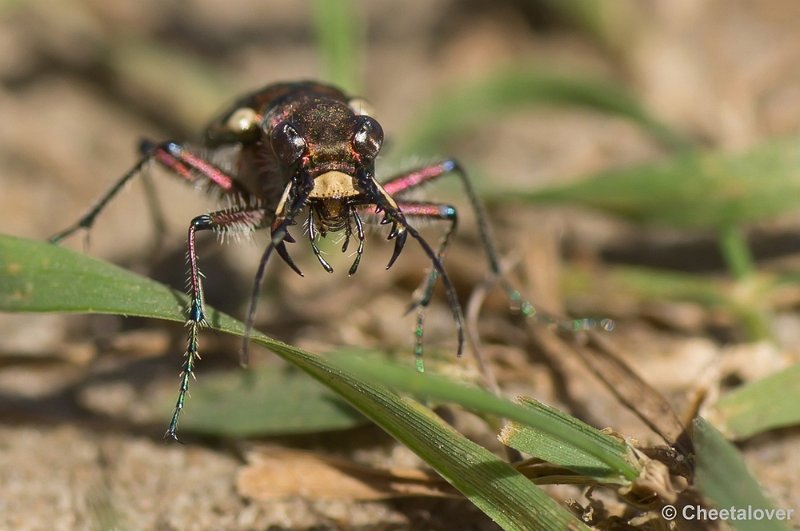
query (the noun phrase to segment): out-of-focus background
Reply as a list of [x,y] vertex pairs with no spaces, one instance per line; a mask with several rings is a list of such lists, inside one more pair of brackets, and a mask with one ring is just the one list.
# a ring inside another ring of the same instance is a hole
[[[0,3],[0,227],[8,234],[42,240],[73,222],[136,161],[139,139],[200,139],[204,125],[237,96],[275,81],[309,79],[331,80],[368,99],[387,136],[379,171],[384,177],[441,156],[456,156],[470,171],[490,213],[494,234],[514,280],[535,303],[557,313],[612,317],[618,322],[612,337],[629,365],[688,418],[697,408],[727,418],[715,400],[726,393],[798,362],[800,239],[800,67],[800,4],[790,0],[742,1],[651,0],[646,2],[573,0],[346,2],[352,12],[344,20],[324,2],[188,1],[178,3],[80,0],[53,2],[31,0]],[[189,399],[184,447],[160,440],[177,388],[185,331],[179,326],[116,317],[4,314],[0,316],[0,527],[12,529],[80,529],[431,528],[493,529],[493,524],[467,501],[422,498],[363,501],[311,495],[256,499],[236,481],[255,442],[343,457],[365,465],[415,468],[420,461],[377,429],[364,424],[344,430],[253,434],[248,444],[204,428],[192,432],[190,416],[201,406]],[[401,317],[428,264],[413,244],[389,273],[383,270],[392,248],[373,230],[359,274],[346,277],[348,258],[329,248],[337,273],[327,276],[302,242],[292,249],[307,278],[299,278],[281,264],[270,266],[257,328],[277,338],[319,353],[342,347],[373,348],[411,357],[413,316]],[[486,354],[505,393],[535,396],[595,425],[646,442],[657,436],[618,403],[581,362],[526,337],[500,293],[491,295],[478,324]],[[184,284],[185,229],[193,216],[213,208],[213,202],[155,169],[151,175],[166,222],[160,244],[141,181],[132,185],[99,218],[86,246],[83,233],[64,244],[181,288]],[[733,432],[751,470],[779,508],[800,507],[798,428],[778,426]],[[202,239],[200,254],[208,303],[242,318],[264,235],[255,235],[253,244],[218,245],[212,237]],[[446,265],[464,301],[487,274],[472,217],[456,179],[443,179],[423,195],[457,204],[464,215]],[[473,361],[452,359],[454,332],[447,306],[439,299],[430,310],[426,332],[432,367],[477,380]],[[235,371],[237,340],[204,333],[196,394],[211,373]],[[498,446],[484,426],[456,413],[456,427],[485,444]],[[287,370],[265,351],[256,351],[254,364],[279,374]],[[555,487],[556,498],[581,498],[580,489]],[[425,234],[435,241],[437,226],[424,226]]]

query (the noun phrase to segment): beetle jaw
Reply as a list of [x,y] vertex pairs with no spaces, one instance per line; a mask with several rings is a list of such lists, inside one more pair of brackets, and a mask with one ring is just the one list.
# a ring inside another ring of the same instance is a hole
[[354,177],[343,172],[334,170],[323,173],[314,178],[313,188],[309,195],[309,199],[326,200],[331,200],[342,199],[356,196],[361,193],[356,186],[356,181]]

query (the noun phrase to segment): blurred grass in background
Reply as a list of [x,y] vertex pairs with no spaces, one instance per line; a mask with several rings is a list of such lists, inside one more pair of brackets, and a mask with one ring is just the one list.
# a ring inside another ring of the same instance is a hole
[[[495,168],[470,160],[470,172],[492,210],[570,204],[624,220],[643,233],[656,226],[691,234],[714,234],[728,270],[712,275],[619,265],[588,273],[577,266],[565,268],[565,289],[583,292],[599,282],[640,299],[691,301],[706,309],[730,313],[747,340],[772,339],[771,318],[786,288],[797,283],[797,268],[766,271],[750,253],[747,237],[750,228],[796,212],[800,182],[800,145],[797,137],[769,138],[733,150],[668,123],[636,96],[642,92],[624,82],[646,12],[635,2],[529,0],[511,3],[552,16],[600,48],[618,70],[608,75],[571,74],[550,64],[528,61],[502,66],[471,77],[452,77],[414,108],[407,109],[408,123],[386,154],[391,160],[447,154],[452,137],[467,137],[489,122],[502,122],[536,107],[572,108],[633,123],[662,150],[657,160],[581,176],[565,175],[553,184],[497,188],[493,183]],[[643,466],[631,458],[628,445],[568,415],[522,399],[523,406],[432,376],[425,381],[399,368],[366,362],[328,363],[295,348],[260,339],[272,349],[279,350],[335,389],[321,392],[296,372],[280,377],[256,375],[257,384],[226,404],[219,389],[235,388],[238,380],[221,374],[195,390],[193,422],[187,418],[186,429],[209,435],[268,435],[322,431],[361,424],[363,417],[333,401],[345,399],[417,452],[492,518],[509,528],[553,528],[581,524],[509,466],[440,423],[427,409],[379,386],[376,381],[422,397],[457,403],[488,416],[514,418],[514,432],[506,438],[507,444],[578,475],[577,483],[603,482],[631,487]],[[131,104],[161,127],[177,134],[194,135],[212,110],[237,92],[226,70],[177,45],[121,35],[98,56],[93,68]],[[5,241],[1,265],[22,267],[13,278],[7,274],[0,284],[4,311],[19,311],[29,288],[52,299],[23,309],[27,311],[113,311],[100,303],[116,298],[114,312],[180,320],[179,308],[155,309],[136,300],[141,280],[132,280],[132,298],[120,301],[119,280],[103,284],[107,266],[97,265],[97,277],[85,276],[87,264],[75,258],[75,275],[80,271],[85,283],[47,285],[54,280],[52,269],[35,270],[47,261],[70,264],[57,250],[31,246],[29,261],[21,260],[25,243]],[[371,85],[364,64],[370,60],[368,17],[361,3],[317,0],[306,5],[317,44],[317,64],[321,77],[354,93],[362,93]],[[796,406],[800,379],[796,366],[739,388],[714,403],[706,416],[725,436],[736,440],[800,422]],[[695,422],[698,464],[697,489],[722,507],[751,499],[759,491],[734,449],[719,438],[715,430],[698,418]],[[90,35],[80,42],[100,43],[92,11],[78,8],[66,15],[59,36]],[[51,9],[43,2],[6,2],[1,8],[6,16],[18,9]],[[749,498],[725,489],[725,485],[746,484]],[[286,408],[263,407],[284,397]],[[469,467],[472,462],[490,463],[484,471]],[[536,519],[524,513],[525,506],[536,507]],[[226,321],[222,328],[235,333],[238,325]],[[53,299],[70,302],[69,307],[55,307]],[[498,491],[485,487],[495,481],[503,487]],[[175,300],[164,296],[160,303],[168,305]],[[453,447],[464,453],[447,455]]]

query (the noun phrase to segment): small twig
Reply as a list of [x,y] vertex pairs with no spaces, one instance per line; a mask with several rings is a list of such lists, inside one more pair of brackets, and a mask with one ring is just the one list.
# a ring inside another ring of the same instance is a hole
[[[467,340],[474,355],[481,375],[487,388],[495,395],[501,396],[501,390],[493,370],[483,354],[477,331],[479,314],[486,297],[490,290],[496,286],[499,280],[498,276],[490,273],[472,292],[467,303],[465,316]],[[515,449],[504,445],[506,456],[509,462],[518,462],[522,460],[522,454]],[[510,268],[508,263],[501,263],[501,274],[505,275]],[[505,429],[509,421],[503,417],[500,421],[500,429]]]
[[467,339],[474,355],[480,372],[486,386],[495,394],[500,394],[500,389],[496,378],[482,351],[480,340],[477,333],[478,320],[481,308],[489,291],[497,284],[498,280],[496,275],[491,274],[484,279],[472,292],[468,301],[466,309],[466,323]]

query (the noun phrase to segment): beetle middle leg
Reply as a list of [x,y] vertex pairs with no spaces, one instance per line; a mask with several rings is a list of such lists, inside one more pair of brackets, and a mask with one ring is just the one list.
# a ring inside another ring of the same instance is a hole
[[[445,252],[451,236],[455,232],[458,222],[457,211],[452,205],[428,202],[399,202],[398,207],[407,217],[412,218],[448,221],[449,224],[443,235],[435,252],[439,262],[443,261]],[[424,372],[423,354],[424,312],[431,300],[438,275],[437,269],[432,268],[418,290],[418,298],[409,306],[408,311],[417,309],[417,316],[414,334],[414,351],[416,367],[419,372]]]
[[[459,177],[475,216],[483,249],[491,271],[495,275],[500,275],[500,260],[489,227],[485,210],[474,189],[465,171],[458,162],[452,159],[447,159],[437,163],[415,169],[396,176],[390,179],[382,185],[388,194],[401,196],[406,192],[438,179],[443,176],[453,174]],[[442,219],[457,218],[454,210],[446,215],[433,212],[431,217]],[[444,244],[456,227],[457,222],[453,221],[445,237]],[[442,208],[447,205],[438,205]]]
[[[520,292],[507,281],[502,273],[499,256],[490,229],[485,210],[472,185],[465,171],[458,162],[452,159],[447,159],[434,164],[418,168],[391,178],[381,185],[388,194],[401,197],[406,192],[447,175],[454,174],[459,178],[476,219],[481,243],[491,273],[500,283],[512,304],[524,315],[542,323],[554,325],[560,328],[573,331],[597,326],[593,319],[562,319],[538,310],[521,296]],[[449,220],[450,224],[441,241],[438,253],[441,258],[457,223],[457,214],[454,208],[448,205],[431,203],[405,203],[401,210],[409,216],[433,219]],[[416,335],[421,336],[423,328],[423,316],[422,312],[429,302],[437,279],[437,272],[433,269],[421,286],[419,298],[412,304],[411,308],[418,307]],[[415,353],[419,347],[419,338],[415,342]],[[604,319],[600,326],[609,326]]]

